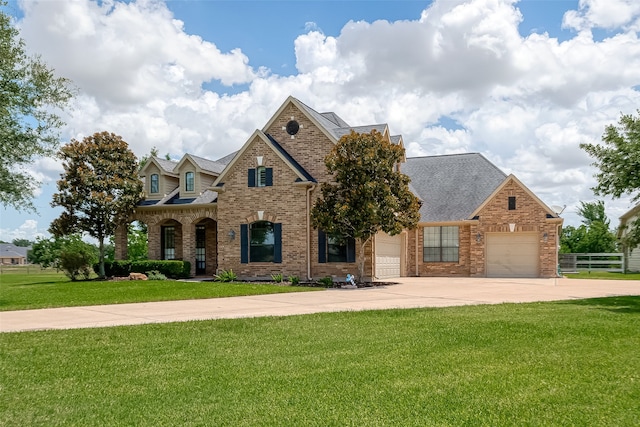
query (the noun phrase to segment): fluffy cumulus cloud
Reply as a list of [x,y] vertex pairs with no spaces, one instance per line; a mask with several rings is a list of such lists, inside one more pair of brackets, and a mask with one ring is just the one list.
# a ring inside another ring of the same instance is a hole
[[[577,10],[567,11],[562,22],[570,37],[560,41],[546,33],[521,34],[519,28],[524,18],[516,0],[435,0],[416,19],[400,21],[346,21],[339,34],[327,35],[311,22],[294,41],[297,74],[280,77],[275,71],[249,66],[250,59],[238,48],[223,52],[211,41],[189,33],[163,2],[150,0],[118,1],[54,1],[31,0],[20,3],[25,14],[19,25],[28,46],[43,55],[43,59],[76,84],[79,93],[65,133],[75,139],[103,129],[121,134],[139,156],[155,147],[177,158],[187,152],[214,159],[240,148],[255,128],[260,128],[289,94],[322,111],[334,111],[353,125],[387,122],[393,134],[402,134],[409,155],[429,155],[479,151],[505,171],[516,175],[550,205],[568,205],[565,215],[569,223],[577,223],[575,208],[582,202],[596,199],[590,189],[595,183],[590,159],[579,147],[579,143],[600,141],[605,125],[617,122],[621,113],[634,113],[640,104],[640,20],[640,4],[635,0],[580,0]],[[613,222],[630,206],[626,199],[606,202]],[[223,85],[241,85],[245,89],[227,92],[206,90],[208,81]],[[605,29],[606,37],[594,37],[593,32]],[[56,175],[55,166],[41,172]]]

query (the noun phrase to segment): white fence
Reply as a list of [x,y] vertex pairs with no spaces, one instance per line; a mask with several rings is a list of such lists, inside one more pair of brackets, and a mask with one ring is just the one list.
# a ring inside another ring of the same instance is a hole
[[571,254],[559,254],[559,261],[561,272],[595,271],[623,272],[624,264],[624,253],[573,253]]

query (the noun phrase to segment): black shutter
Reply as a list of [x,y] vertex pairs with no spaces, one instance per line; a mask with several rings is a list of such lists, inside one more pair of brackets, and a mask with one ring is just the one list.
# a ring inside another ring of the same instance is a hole
[[248,187],[255,187],[256,185],[256,169],[248,169]]
[[273,186],[273,169],[271,168],[266,168],[265,171],[265,186]]
[[241,263],[248,263],[248,224],[240,224],[241,256]]
[[282,263],[282,223],[274,223],[274,263]]
[[318,262],[321,263],[326,263],[326,234],[323,230],[318,230]]
[[347,251],[347,262],[350,263],[354,263],[356,260],[355,241],[356,240],[352,238],[348,238],[346,239]]

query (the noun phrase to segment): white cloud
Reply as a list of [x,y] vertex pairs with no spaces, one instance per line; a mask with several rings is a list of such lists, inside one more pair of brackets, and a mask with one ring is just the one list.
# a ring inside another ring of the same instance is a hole
[[[43,59],[78,85],[80,93],[65,131],[68,137],[80,138],[104,129],[122,135],[137,155],[146,154],[154,146],[176,158],[187,152],[214,159],[238,149],[255,128],[261,128],[286,97],[292,94],[319,111],[335,111],[353,125],[387,122],[393,134],[402,133],[409,155],[432,155],[466,151],[479,152],[507,172],[513,172],[548,204],[577,206],[579,200],[593,200],[594,170],[579,143],[600,141],[605,125],[617,122],[620,113],[634,113],[640,103],[640,92],[631,88],[640,85],[640,43],[637,32],[640,3],[634,0],[582,0],[578,10],[566,13],[563,25],[577,32],[564,42],[539,32],[521,36],[517,28],[524,18],[515,0],[435,0],[417,19],[404,21],[346,22],[339,35],[325,35],[313,23],[294,42],[298,75],[280,76],[263,68],[253,69],[240,49],[221,52],[212,41],[188,33],[163,2],[147,0],[96,3],[86,0],[57,2],[33,0],[21,3],[26,15],[20,23],[27,46],[43,54]],[[203,84],[213,79],[223,84],[245,84],[247,89],[229,96],[202,89]],[[628,200],[606,202],[616,214],[628,210]],[[591,28],[608,28],[610,36],[601,41],[592,39]],[[53,179],[55,168],[42,167],[42,179]],[[443,128],[441,119],[453,120],[459,125],[454,129]]]
[[563,25],[568,28],[572,28],[580,31],[598,27],[608,29],[625,28],[638,30],[640,21],[640,3],[635,0],[580,0],[578,10],[567,11],[563,19]]
[[46,230],[42,230],[38,225],[38,221],[31,219],[26,219],[20,226],[15,229],[0,228],[0,240],[8,242],[11,242],[15,239],[26,239],[34,242],[38,237],[46,237],[47,235]]

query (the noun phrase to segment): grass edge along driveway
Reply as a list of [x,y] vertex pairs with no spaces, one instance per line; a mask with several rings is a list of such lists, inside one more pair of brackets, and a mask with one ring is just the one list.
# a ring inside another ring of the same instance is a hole
[[208,281],[177,281],[173,280],[155,281],[107,281],[93,280],[72,282],[61,273],[45,272],[28,274],[18,273],[4,273],[0,275],[0,311],[21,310],[44,308],[83,306],[129,303],[214,298],[293,292],[318,291],[322,288],[255,283],[223,283]]
[[0,354],[0,413],[5,426],[72,425],[222,425],[237,426],[324,425],[426,426],[433,425],[599,425],[636,426],[640,418],[640,333],[640,296],[557,302],[335,313],[298,316],[206,321],[76,330],[9,333],[0,335],[3,350]]

